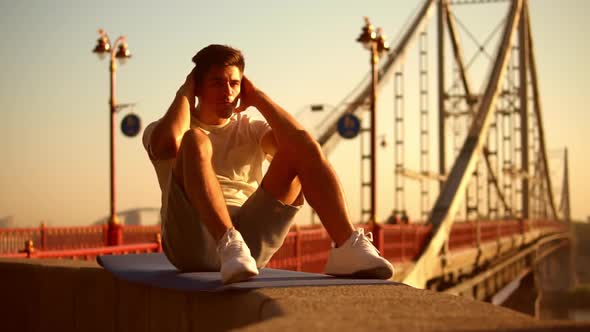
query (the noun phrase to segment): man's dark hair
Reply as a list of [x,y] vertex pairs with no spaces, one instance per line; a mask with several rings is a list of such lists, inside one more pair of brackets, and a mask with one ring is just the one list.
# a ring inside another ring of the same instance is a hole
[[212,44],[200,50],[192,59],[196,66],[195,75],[195,79],[196,87],[199,88],[210,69],[214,66],[236,66],[243,74],[245,66],[245,63],[243,55],[240,50],[238,50],[229,46],[223,45]]

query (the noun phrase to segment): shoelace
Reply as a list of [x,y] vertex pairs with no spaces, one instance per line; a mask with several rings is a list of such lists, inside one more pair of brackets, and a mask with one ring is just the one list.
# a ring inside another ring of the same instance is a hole
[[373,240],[373,236],[371,232],[366,233],[365,235],[364,230],[364,229],[360,228],[356,233],[356,235],[353,241],[352,246],[358,245],[357,244],[357,243],[365,248],[370,248],[370,249],[375,251],[380,254],[380,251],[372,244]]
[[226,250],[235,251],[240,251],[242,247],[243,243],[235,238],[236,237],[232,237],[232,233],[230,233],[226,238],[222,239],[223,241],[218,248],[218,251],[220,254],[224,252],[229,252]]

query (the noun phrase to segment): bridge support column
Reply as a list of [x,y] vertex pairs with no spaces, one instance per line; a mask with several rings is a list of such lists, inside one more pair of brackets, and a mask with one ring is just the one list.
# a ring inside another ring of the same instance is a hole
[[534,316],[536,311],[535,309],[538,296],[539,296],[539,292],[536,287],[534,275],[531,273],[526,276],[520,280],[520,284],[514,293],[513,292],[503,304],[502,302],[502,306],[524,313]]
[[123,244],[123,233],[122,224],[120,223],[111,223],[109,222],[107,229],[107,245],[112,246],[119,245]]

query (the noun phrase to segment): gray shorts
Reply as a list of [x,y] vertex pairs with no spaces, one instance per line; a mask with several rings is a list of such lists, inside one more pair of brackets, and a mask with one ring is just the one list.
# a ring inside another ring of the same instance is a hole
[[[220,260],[216,249],[218,245],[200,219],[199,213],[189,202],[174,176],[171,174],[167,210],[162,222],[162,241],[163,251],[172,264],[180,270],[185,272],[194,271],[220,271]],[[246,200],[242,207],[228,206],[233,225],[242,235],[259,267],[264,267],[275,253],[281,246],[288,233],[295,215],[301,206],[286,205],[265,192],[261,186]]]

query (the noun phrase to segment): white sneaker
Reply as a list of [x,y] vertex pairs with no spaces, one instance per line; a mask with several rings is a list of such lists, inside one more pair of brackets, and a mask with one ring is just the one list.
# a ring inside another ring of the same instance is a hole
[[217,249],[221,263],[221,272],[222,282],[225,284],[243,281],[259,274],[256,264],[247,245],[244,241],[241,235],[235,228],[232,228],[227,231],[219,242]]
[[393,276],[394,269],[391,263],[379,255],[379,252],[372,243],[372,233],[364,234],[364,229],[358,228],[351,236],[341,247],[331,249],[325,269],[325,273],[336,276],[343,276],[359,278],[366,278],[389,279]]

